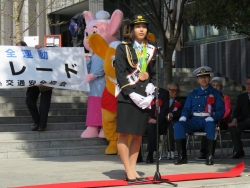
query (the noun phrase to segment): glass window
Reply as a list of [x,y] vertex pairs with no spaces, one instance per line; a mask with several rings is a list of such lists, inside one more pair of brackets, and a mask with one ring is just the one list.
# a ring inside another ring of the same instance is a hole
[[236,32],[230,31],[224,27],[219,29],[214,26],[206,25],[202,25],[201,23],[194,21],[192,21],[188,23],[187,22],[183,25],[183,29],[184,33],[183,32],[184,40],[184,46],[189,46],[194,45],[207,43],[212,42],[221,41],[234,38],[241,38],[245,36],[239,35]]

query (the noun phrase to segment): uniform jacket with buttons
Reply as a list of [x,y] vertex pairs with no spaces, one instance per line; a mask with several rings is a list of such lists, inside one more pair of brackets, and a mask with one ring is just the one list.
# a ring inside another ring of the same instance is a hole
[[184,116],[188,119],[193,117],[193,113],[204,113],[206,107],[207,101],[207,99],[211,93],[213,95],[215,99],[215,103],[213,104],[212,105],[212,113],[211,117],[213,118],[215,122],[218,122],[223,116],[225,112],[225,107],[222,93],[219,91],[215,89],[209,83],[209,86],[205,89],[201,89],[203,88],[199,87],[190,92],[186,100],[184,107],[182,111],[182,116]]
[[[137,93],[143,96],[147,96],[145,90],[148,83],[152,83],[155,85],[156,78],[155,63],[155,54],[149,63],[148,63],[146,72],[147,71],[149,75],[148,79],[144,81],[139,80],[136,84],[123,87],[117,98],[118,101],[120,101],[128,103],[132,103],[134,102],[130,99],[129,94],[133,92]],[[127,85],[129,82],[126,77],[133,72],[136,68],[131,67],[128,62],[126,52],[125,45],[126,44],[122,43],[117,46],[116,50],[115,61],[115,69],[116,73],[117,81],[120,87]],[[130,49],[134,65],[135,64],[139,63],[138,62],[137,56],[132,44],[128,44],[129,48]],[[154,46],[155,46],[150,40],[149,43],[150,44]]]
[[237,99],[237,103],[235,108],[233,112],[233,118],[235,118],[239,121],[241,121],[245,119],[250,116],[248,109],[248,103],[249,99],[248,97],[248,93],[246,92],[247,93],[243,93],[239,95],[238,95]]

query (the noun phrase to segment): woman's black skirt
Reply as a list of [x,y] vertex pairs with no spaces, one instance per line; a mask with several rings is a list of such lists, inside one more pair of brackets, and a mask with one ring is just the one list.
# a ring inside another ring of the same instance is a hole
[[150,111],[149,109],[142,109],[133,103],[126,103],[118,101],[117,114],[117,125],[116,132],[125,134],[140,135],[142,136],[146,134],[146,130],[148,122]]

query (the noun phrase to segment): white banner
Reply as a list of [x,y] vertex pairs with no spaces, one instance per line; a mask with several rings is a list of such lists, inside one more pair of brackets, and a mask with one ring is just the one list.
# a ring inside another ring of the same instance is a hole
[[58,48],[56,47],[36,49],[34,47],[6,46],[0,46],[0,56],[1,58],[0,63],[0,88],[18,88],[29,87],[41,84],[46,86],[63,89],[76,90],[89,92],[90,88],[85,78],[87,74],[87,69],[86,62],[84,56],[84,48],[76,47],[68,47]]

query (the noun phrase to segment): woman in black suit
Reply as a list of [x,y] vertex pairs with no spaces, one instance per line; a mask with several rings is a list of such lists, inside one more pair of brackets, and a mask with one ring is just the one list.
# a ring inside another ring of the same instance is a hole
[[[148,29],[148,24],[142,15],[136,15],[131,19],[130,30],[130,36],[127,42],[124,42],[118,46],[116,50],[115,63],[117,81],[119,85],[117,88],[117,98],[118,102],[117,113],[117,127],[116,131],[120,133],[118,138],[117,145],[121,160],[124,165],[127,181],[132,182],[141,181],[145,179],[136,172],[136,162],[140,146],[141,138],[145,134],[150,111],[151,102],[154,97],[153,93],[155,88],[152,83],[155,83],[155,72],[154,67],[155,61],[153,61],[155,53],[155,45],[147,39]],[[127,142],[131,134],[131,139],[130,143]]]

